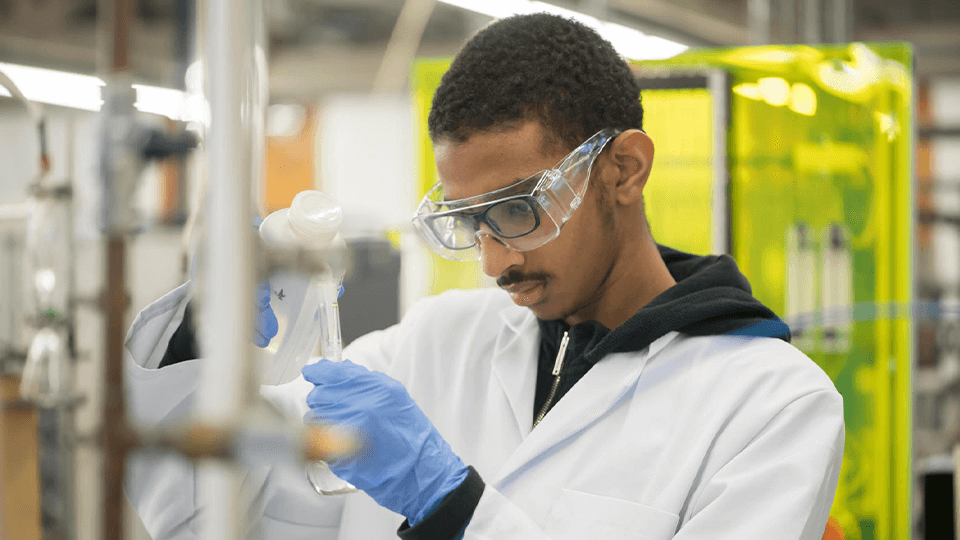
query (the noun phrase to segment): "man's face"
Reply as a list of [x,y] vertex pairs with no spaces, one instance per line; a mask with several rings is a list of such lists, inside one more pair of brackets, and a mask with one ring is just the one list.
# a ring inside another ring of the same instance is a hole
[[[602,294],[604,282],[616,256],[609,210],[601,207],[597,193],[605,187],[599,180],[604,171],[617,168],[607,166],[605,152],[594,163],[593,174],[581,205],[561,230],[557,238],[537,249],[521,252],[511,250],[489,236],[481,235],[478,240],[483,272],[497,281],[497,285],[508,292],[516,304],[530,308],[538,318],[546,320],[561,319],[581,314],[589,320],[590,313]],[[511,185],[540,171],[553,167],[573,149],[554,148],[546,151],[541,125],[535,122],[527,122],[507,132],[476,134],[463,143],[442,141],[434,146],[440,181],[447,199],[460,199],[483,194]]]

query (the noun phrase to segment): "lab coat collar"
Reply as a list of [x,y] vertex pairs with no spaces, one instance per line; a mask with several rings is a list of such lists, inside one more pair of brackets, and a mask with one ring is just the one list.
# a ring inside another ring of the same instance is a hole
[[130,417],[137,423],[150,426],[158,424],[170,416],[180,407],[189,407],[193,404],[187,398],[195,392],[195,385],[182,383],[197,378],[201,362],[184,362],[156,370],[171,335],[179,324],[185,305],[190,298],[189,282],[175,289],[140,312],[132,324],[125,341],[125,379],[127,406]]
[[[613,409],[625,399],[636,385],[649,359],[660,352],[677,336],[678,332],[670,332],[656,340],[643,351],[636,353],[618,353],[609,355],[590,369],[576,385],[563,397],[556,404],[535,429],[530,428],[532,420],[528,422],[523,441],[495,476],[493,485],[500,490],[537,464],[539,456],[551,451],[555,446],[563,444]],[[532,418],[532,389],[524,402],[527,414],[524,421]],[[535,365],[535,354],[532,361]]]
[[531,431],[533,418],[533,395],[535,391],[537,371],[537,354],[540,335],[535,316],[527,308],[511,305],[501,311],[500,316],[504,324],[497,336],[493,358],[493,370],[505,394],[511,409],[521,438],[525,438]]
[[508,329],[514,333],[521,333],[529,331],[531,326],[536,326],[536,319],[532,311],[526,308],[511,304],[500,312],[500,318],[506,325]]

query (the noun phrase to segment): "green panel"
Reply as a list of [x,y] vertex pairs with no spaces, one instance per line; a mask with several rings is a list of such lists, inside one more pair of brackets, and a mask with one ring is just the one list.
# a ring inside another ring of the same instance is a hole
[[[911,300],[911,106],[912,92],[910,48],[902,44],[822,46],[776,46],[689,52],[669,60],[643,63],[641,67],[721,68],[729,71],[731,83],[731,128],[728,136],[732,253],[751,282],[756,296],[781,315],[797,315],[797,306],[811,306],[814,325],[795,342],[829,374],[844,397],[846,428],[845,457],[832,514],[849,539],[910,539],[911,437],[911,320],[889,316],[886,305],[907,305]],[[848,325],[826,317],[821,310],[836,303],[851,321]]]
[[646,90],[642,94],[644,109],[644,129],[655,143],[655,152],[653,169],[643,192],[646,215],[654,237],[658,242],[682,250],[699,254],[712,254],[712,97],[707,89],[684,89],[680,90]]
[[[433,59],[419,59],[414,64],[411,76],[411,85],[415,110],[416,132],[416,158],[418,174],[417,197],[422,197],[438,181],[432,143],[429,136],[427,121],[434,93],[452,60],[448,58],[437,58]],[[429,295],[437,294],[450,289],[472,289],[482,286],[482,273],[478,262],[461,262],[449,260],[430,252],[428,265],[430,282]]]

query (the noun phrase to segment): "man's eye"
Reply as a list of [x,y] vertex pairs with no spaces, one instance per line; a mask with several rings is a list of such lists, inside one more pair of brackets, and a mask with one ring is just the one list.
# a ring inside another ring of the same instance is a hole
[[508,215],[512,217],[516,217],[526,215],[529,211],[529,207],[526,202],[522,201],[514,201],[506,204],[506,211]]

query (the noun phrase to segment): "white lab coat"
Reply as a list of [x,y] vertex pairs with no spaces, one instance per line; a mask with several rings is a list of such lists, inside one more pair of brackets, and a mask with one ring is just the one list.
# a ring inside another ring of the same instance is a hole
[[[529,310],[515,306],[504,292],[491,290],[449,292],[417,303],[399,325],[358,339],[345,350],[345,357],[399,380],[466,464],[474,465],[487,485],[464,539],[738,540],[743,539],[820,540],[839,476],[844,441],[843,400],[821,368],[792,346],[775,338],[693,337],[671,332],[640,352],[612,354],[595,365],[554,407],[534,431],[532,427],[539,338],[538,324]],[[308,487],[301,470],[277,467],[254,472],[247,478],[257,496],[253,512],[261,514],[264,539],[318,538],[360,540],[394,538],[403,518],[380,507],[363,493],[332,497],[319,497]],[[127,389],[134,418],[153,424],[185,415],[195,388],[199,362],[187,362],[156,370],[170,336],[181,318],[188,290],[183,286],[141,312],[128,337]],[[127,487],[129,497],[156,540],[197,538],[197,509],[192,467],[187,461],[168,458],[133,463]],[[287,385],[263,388],[261,393],[297,419],[308,409],[303,399],[312,386],[301,379]]]

